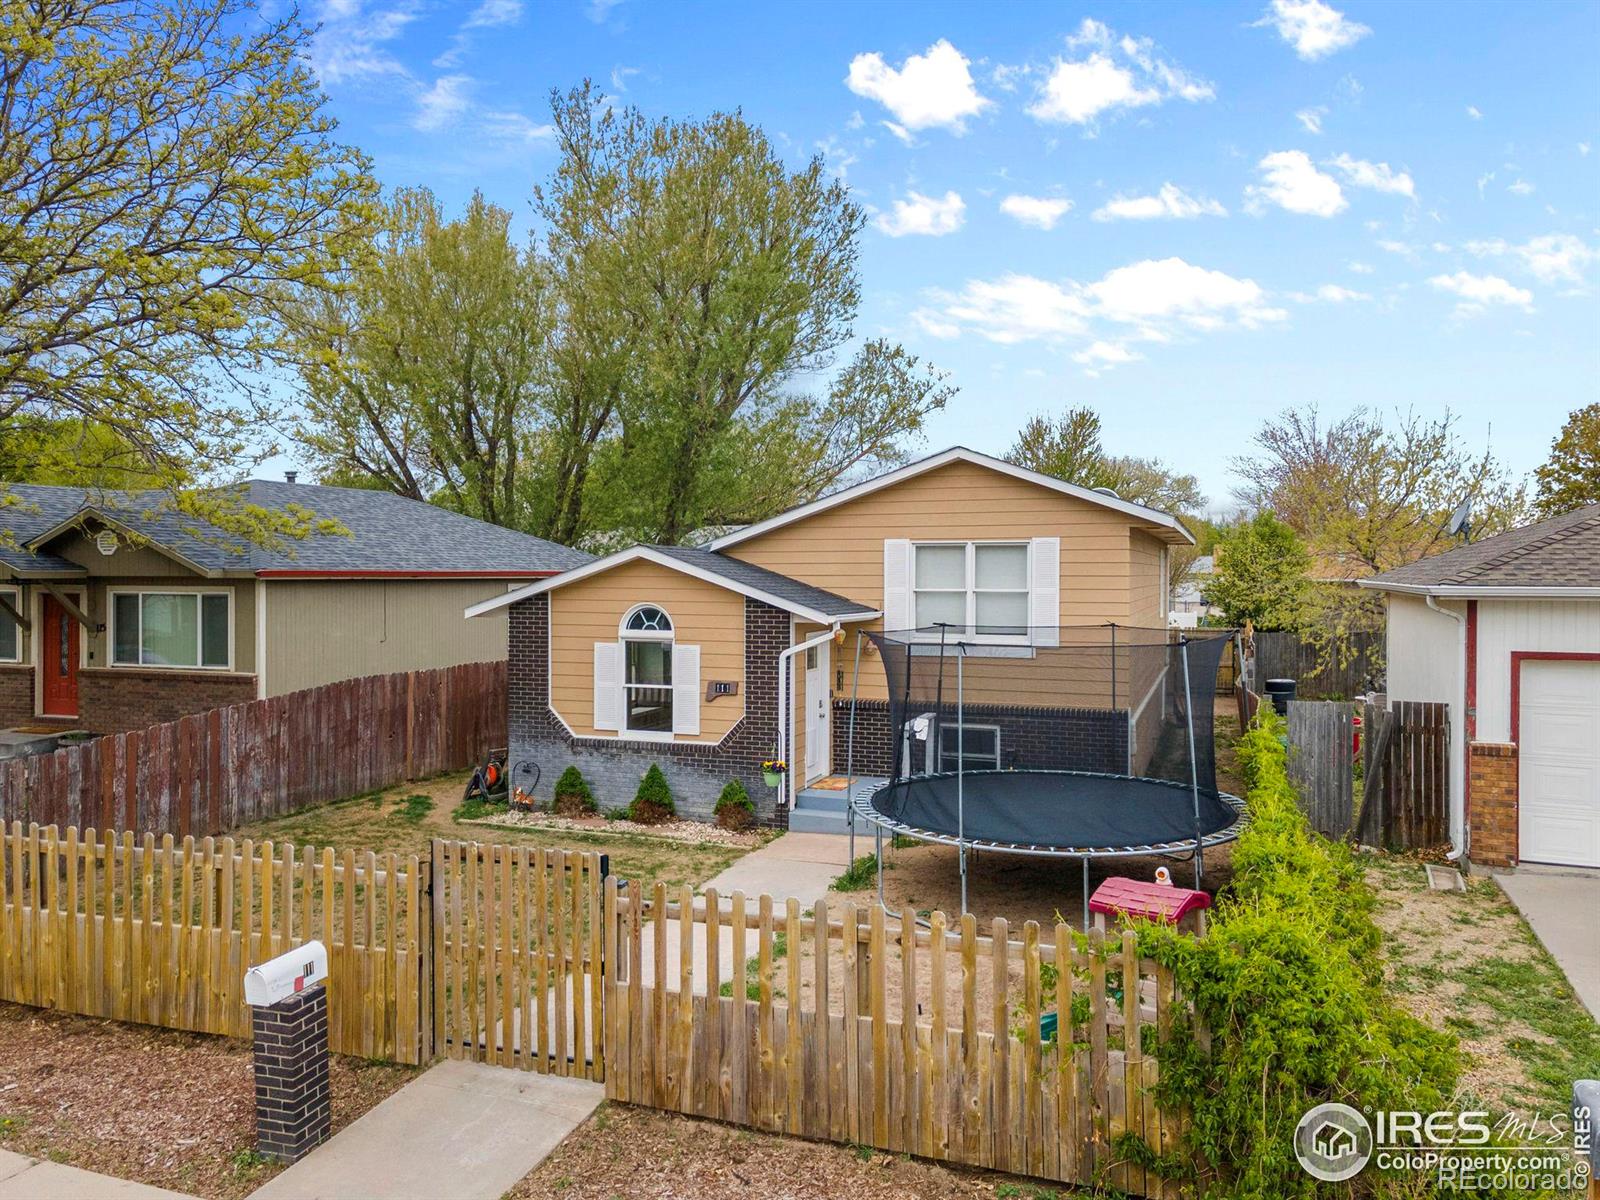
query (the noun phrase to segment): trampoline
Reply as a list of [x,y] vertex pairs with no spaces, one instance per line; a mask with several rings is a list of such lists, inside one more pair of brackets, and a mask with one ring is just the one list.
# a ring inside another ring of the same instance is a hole
[[[858,635],[848,745],[851,836],[859,819],[876,830],[880,899],[884,832],[958,848],[963,913],[967,906],[968,856],[978,851],[1080,860],[1086,912],[1090,859],[1158,855],[1192,860],[1199,887],[1205,849],[1237,838],[1247,819],[1243,801],[1216,788],[1212,722],[1213,696],[1223,653],[1237,634],[1231,630],[1169,631],[1116,626],[987,629],[942,625],[913,630]],[[861,695],[863,647],[882,657],[884,696]],[[887,765],[889,781],[869,792],[854,786],[858,757],[866,765]],[[878,734],[886,715],[887,739]]]

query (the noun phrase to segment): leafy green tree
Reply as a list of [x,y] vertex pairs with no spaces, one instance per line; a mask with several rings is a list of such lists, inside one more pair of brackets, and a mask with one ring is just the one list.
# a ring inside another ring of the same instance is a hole
[[447,221],[431,192],[419,189],[397,191],[386,207],[381,238],[352,252],[344,288],[314,296],[293,311],[292,322],[306,399],[298,436],[324,477],[366,475],[399,494],[438,503],[498,525],[529,526],[522,469],[538,414],[545,354],[544,273],[534,256],[515,247],[510,234],[511,215],[475,195],[462,219]]
[[103,489],[142,490],[153,487],[156,481],[143,454],[113,428],[85,419],[37,417],[30,414],[20,414],[0,425],[0,481]]
[[1549,460],[1536,470],[1537,490],[1536,508],[1542,517],[1551,517],[1600,501],[1600,403],[1593,403],[1573,411],[1553,443]]
[[1249,507],[1269,509],[1297,532],[1317,559],[1351,561],[1375,574],[1451,548],[1455,543],[1447,531],[1448,517],[1461,500],[1471,501],[1475,537],[1496,533],[1522,522],[1528,513],[1524,488],[1486,448],[1480,455],[1466,450],[1457,432],[1457,419],[1447,412],[1433,421],[1405,413],[1390,427],[1371,411],[1359,408],[1339,421],[1324,426],[1315,408],[1290,409],[1265,423],[1255,438],[1257,454],[1234,459],[1234,470],[1244,480],[1238,495]]
[[247,0],[179,0],[162,6],[134,0],[0,0],[0,423],[0,427],[63,420],[87,422],[134,449],[154,484],[170,493],[170,505],[240,536],[264,539],[311,529],[309,513],[274,513],[250,506],[234,489],[197,489],[271,450],[259,438],[273,415],[262,370],[282,361],[281,305],[290,294],[326,286],[340,245],[365,230],[374,188],[361,154],[336,142],[323,95],[305,61],[311,33],[294,15],[260,14]]
[[1005,457],[1017,464],[1084,487],[1110,489],[1123,499],[1174,514],[1192,513],[1204,507],[1205,500],[1195,476],[1176,473],[1156,459],[1109,455],[1103,447],[1101,421],[1092,409],[1081,407],[1068,410],[1056,420],[1041,415],[1029,419]]
[[1312,559],[1295,530],[1269,512],[1262,512],[1222,533],[1216,541],[1214,572],[1203,586],[1205,602],[1222,610],[1226,624],[1242,626],[1248,621],[1261,628],[1293,628],[1300,624],[1310,588],[1307,574]]

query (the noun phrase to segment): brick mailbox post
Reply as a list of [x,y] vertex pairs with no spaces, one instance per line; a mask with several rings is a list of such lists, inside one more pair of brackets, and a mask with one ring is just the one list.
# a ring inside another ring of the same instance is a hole
[[327,952],[320,942],[313,941],[256,967],[245,975],[245,996],[252,1009],[257,1139],[257,1150],[272,1161],[294,1163],[327,1138],[331,1127],[327,1000]]

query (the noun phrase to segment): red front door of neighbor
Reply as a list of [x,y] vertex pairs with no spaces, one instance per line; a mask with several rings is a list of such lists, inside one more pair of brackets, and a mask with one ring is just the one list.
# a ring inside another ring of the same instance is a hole
[[43,715],[76,717],[78,713],[79,625],[53,595],[45,594],[42,599],[42,614],[39,663],[42,674],[42,711]]

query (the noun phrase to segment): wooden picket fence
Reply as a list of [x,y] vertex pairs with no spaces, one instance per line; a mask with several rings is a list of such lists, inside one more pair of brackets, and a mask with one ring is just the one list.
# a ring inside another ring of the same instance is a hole
[[0,999],[97,1017],[238,1037],[249,1036],[251,1019],[242,995],[245,969],[316,937],[329,948],[330,1047],[338,1052],[415,1064],[431,1058],[429,992],[425,985],[426,905],[421,902],[429,864],[409,858],[243,840],[122,834],[13,824],[0,839]]
[[[882,908],[817,903],[807,917],[792,899],[776,914],[770,896],[751,904],[737,892],[726,909],[713,890],[698,899],[685,887],[672,899],[660,884],[647,900],[637,882],[624,889],[607,880],[604,920],[606,1089],[607,1097],[785,1133],[1153,1196],[1181,1195],[1178,1184],[1144,1168],[1123,1139],[1130,1134],[1160,1156],[1177,1154],[1186,1114],[1162,1111],[1153,1097],[1160,1073],[1146,1032],[1159,1039],[1187,1012],[1166,969],[1139,957],[1131,931],[1112,943],[1091,932],[1085,948],[1067,925],[1045,931],[1028,921],[1018,943],[1001,919],[983,937],[970,914],[951,927],[943,913],[933,913],[926,928],[886,918]],[[1059,1037],[1041,1038],[1040,1018],[1051,1009],[1059,1016]]]
[[1425,849],[1448,843],[1449,765],[1450,722],[1448,703],[1389,700],[1386,704],[1367,704],[1364,714],[1364,787],[1357,839],[1364,843],[1392,849]]
[[435,1045],[448,1056],[548,1073],[598,1079],[604,1078],[601,891],[605,862],[599,854],[435,840],[433,847],[433,920],[432,983]]
[[307,806],[475,764],[489,749],[505,745],[506,663],[498,661],[353,679],[188,716],[143,730],[116,734],[43,754],[0,762],[0,824],[16,821],[198,837],[219,834],[255,820],[296,811]]
[[1287,719],[1289,743],[1288,771],[1298,793],[1299,803],[1312,827],[1325,836],[1342,839],[1350,833],[1354,818],[1353,766],[1356,729],[1354,706],[1344,701],[1293,701],[1289,702]]

